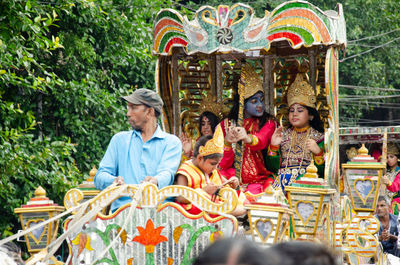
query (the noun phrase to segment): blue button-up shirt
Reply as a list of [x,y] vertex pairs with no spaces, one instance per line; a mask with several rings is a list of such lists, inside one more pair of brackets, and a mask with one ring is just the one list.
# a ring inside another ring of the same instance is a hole
[[[144,180],[146,176],[151,176],[156,178],[158,182],[158,187],[162,188],[173,183],[174,176],[181,161],[182,147],[181,141],[175,136],[162,131],[159,125],[151,139],[144,143],[140,132],[135,130],[120,132],[113,136],[102,160],[94,180],[96,188],[102,190],[111,185],[117,176],[122,176],[126,184],[139,184]],[[121,197],[112,204],[111,209],[113,211],[125,204],[131,201],[129,197]]]

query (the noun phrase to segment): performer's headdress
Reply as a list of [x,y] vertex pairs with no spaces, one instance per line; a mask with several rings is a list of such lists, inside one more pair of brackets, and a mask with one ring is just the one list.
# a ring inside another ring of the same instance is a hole
[[356,148],[354,147],[352,147],[346,150],[346,154],[348,159],[351,160],[356,156],[357,156],[358,152]]
[[304,80],[302,75],[301,74],[297,74],[295,81],[291,84],[289,88],[286,96],[287,100],[287,103],[289,107],[296,103],[313,108],[316,108],[316,99],[315,92],[311,85],[305,80]]
[[211,96],[211,92],[210,94],[207,94],[207,96],[203,97],[202,101],[199,107],[199,113],[202,113],[207,111],[212,113],[216,115],[220,120],[223,118],[222,106],[224,106],[222,104],[218,104],[215,97]]
[[199,150],[199,154],[203,156],[203,157],[206,156],[214,154],[223,154],[224,152],[224,138],[222,129],[220,125],[218,125],[215,130],[215,132],[213,138],[206,142],[205,146],[200,146]]
[[247,63],[242,66],[240,80],[238,85],[239,95],[243,96],[244,100],[245,99],[249,98],[254,95],[258,92],[264,92],[262,84],[262,82],[259,75],[256,73],[254,69],[250,64]]
[[399,152],[400,153],[398,148],[396,144],[392,143],[389,143],[387,146],[387,154],[391,154],[397,156],[399,156]]

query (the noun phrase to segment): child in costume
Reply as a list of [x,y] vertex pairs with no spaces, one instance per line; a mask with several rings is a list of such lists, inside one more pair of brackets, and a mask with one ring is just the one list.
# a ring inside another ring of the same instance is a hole
[[[177,171],[176,180],[176,184],[179,185],[187,186],[205,193],[212,201],[217,194],[217,192],[224,184],[229,183],[230,186],[235,189],[239,186],[239,182],[237,178],[233,178],[228,182],[218,171],[217,166],[222,158],[224,142],[222,130],[220,126],[217,126],[213,139],[211,136],[203,136],[197,141],[195,145],[192,159],[184,162]],[[190,214],[198,214],[202,211],[182,197],[177,197],[176,202],[183,206]],[[235,216],[239,216],[247,213],[243,206],[243,203],[245,199],[243,194],[239,194],[239,203],[236,209],[231,214]]]
[[182,144],[182,150],[183,148],[182,157],[182,162],[183,162],[191,158],[193,154],[194,145],[197,140],[202,136],[213,135],[215,131],[215,129],[219,123],[223,116],[222,110],[223,108],[220,104],[216,102],[215,97],[207,96],[202,99],[202,101],[199,107],[199,113],[201,113],[199,117],[198,124],[198,133],[201,134],[197,137],[196,141],[189,136],[185,133],[182,133],[180,137]]
[[387,191],[387,195],[391,200],[391,205],[392,213],[399,216],[400,208],[400,168],[398,162],[399,162],[398,158],[400,153],[398,147],[393,143],[388,144],[387,151],[387,163],[388,169],[387,174],[382,177],[382,182],[386,187]]
[[295,81],[290,86],[287,93],[286,98],[289,109],[289,116],[290,128],[279,127],[272,136],[266,161],[269,168],[278,174],[272,186],[275,189],[282,188],[283,192],[285,187],[289,185],[295,180],[303,176],[306,171],[307,166],[313,161],[318,170],[319,177],[323,177],[324,171],[324,131],[319,114],[316,109],[316,98],[314,90],[301,74],[297,74]]
[[264,95],[261,78],[249,64],[246,64],[242,67],[240,79],[238,85],[238,93],[236,96],[234,104],[227,118],[221,122],[221,126],[224,132],[225,140],[224,154],[220,163],[221,173],[228,179],[235,177],[240,178],[242,190],[247,191],[253,194],[258,194],[264,192],[267,187],[274,181],[274,177],[273,173],[267,170],[265,166],[264,156],[262,151],[266,149],[270,142],[271,137],[276,127],[273,116],[265,112],[264,99]]

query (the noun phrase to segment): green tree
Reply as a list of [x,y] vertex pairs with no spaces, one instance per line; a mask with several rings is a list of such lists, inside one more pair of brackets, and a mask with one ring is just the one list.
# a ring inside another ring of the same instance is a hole
[[104,0],[95,1],[79,0],[13,0],[0,2],[0,121],[0,209],[7,216],[0,221],[0,232],[3,236],[18,229],[16,217],[13,213],[13,209],[27,202],[36,188],[41,185],[46,189],[50,198],[61,204],[64,194],[69,188],[78,184],[89,171],[92,166],[98,164],[111,137],[115,132],[129,128],[125,116],[125,110],[120,97],[132,91],[135,86],[154,88],[154,71],[155,61],[151,54],[152,38],[152,20],[161,8],[172,6],[169,1],[157,0],[153,1],[125,0],[116,1]]

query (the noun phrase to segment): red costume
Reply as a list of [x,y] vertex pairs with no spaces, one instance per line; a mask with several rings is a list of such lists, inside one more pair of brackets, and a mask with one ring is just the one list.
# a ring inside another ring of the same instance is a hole
[[[267,170],[264,163],[264,157],[261,151],[269,146],[271,138],[276,126],[274,120],[267,120],[263,127],[259,129],[259,118],[248,118],[243,120],[243,126],[248,134],[250,134],[253,140],[251,144],[245,144],[243,151],[242,168],[241,174],[242,186],[245,190],[255,194],[263,192],[274,180],[274,176],[273,173]],[[221,169],[220,173],[228,179],[235,175],[234,162],[235,154],[233,148],[230,146],[225,146],[223,157],[219,165]],[[224,136],[226,136],[227,130],[230,126],[230,121],[227,119],[220,123],[223,130]]]

